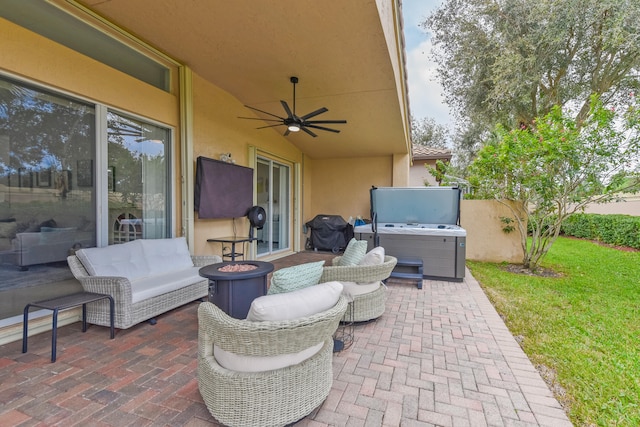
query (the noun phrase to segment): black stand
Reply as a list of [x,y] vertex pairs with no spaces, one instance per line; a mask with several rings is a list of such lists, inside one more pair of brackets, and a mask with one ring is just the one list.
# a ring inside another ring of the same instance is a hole
[[224,250],[222,254],[223,259],[225,258],[229,258],[233,261],[235,261],[237,256],[240,256],[244,258],[244,248],[242,252],[236,252],[236,243],[241,243],[250,242],[258,239],[252,236],[247,237],[243,237],[229,236],[230,237],[212,238],[206,240],[209,242],[218,242],[223,244],[223,248],[225,243],[231,244],[231,253],[224,254]]
[[338,327],[334,336],[334,347],[333,352],[339,352],[350,347],[353,344],[355,328],[354,315],[354,302],[352,299],[348,304],[348,306],[343,318]]
[[28,316],[30,307],[34,307],[51,310],[53,311],[51,362],[56,362],[57,324],[58,311],[82,305],[82,332],[86,332],[87,328],[86,315],[86,304],[103,299],[109,299],[110,309],[110,338],[114,340],[114,300],[111,295],[87,292],[80,292],[75,294],[30,303],[25,306],[23,316],[23,342],[22,353],[27,353],[28,333]]

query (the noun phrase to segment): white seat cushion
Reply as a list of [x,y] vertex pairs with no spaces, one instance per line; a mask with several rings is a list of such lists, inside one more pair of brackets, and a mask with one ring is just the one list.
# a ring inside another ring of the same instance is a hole
[[[252,303],[246,321],[279,321],[296,319],[323,312],[335,306],[344,288],[340,282],[327,282],[291,292],[263,296],[255,299]],[[220,365],[230,370],[241,372],[260,372],[288,367],[298,364],[311,357],[321,350],[324,344],[322,341],[296,354],[285,354],[274,356],[252,356],[240,355],[226,351],[214,344],[214,356]]]
[[141,301],[179,289],[206,279],[199,275],[199,267],[190,267],[185,269],[176,271],[168,272],[163,274],[146,277],[131,281],[132,297],[132,304]]
[[369,283],[364,283],[364,284],[353,282],[341,282],[344,288],[343,294],[349,295],[353,297],[370,293],[376,291],[381,285],[380,281]]
[[240,355],[226,351],[214,345],[213,353],[216,360],[221,366],[232,371],[243,372],[263,372],[271,370],[280,369],[298,364],[308,359],[313,356],[321,350],[324,343],[320,343],[294,354],[286,354],[274,356],[265,356],[261,357]]

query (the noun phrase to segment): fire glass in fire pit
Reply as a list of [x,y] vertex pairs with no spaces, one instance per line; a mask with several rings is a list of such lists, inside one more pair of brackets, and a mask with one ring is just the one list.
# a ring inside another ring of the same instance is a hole
[[244,272],[254,270],[258,268],[256,265],[248,264],[229,264],[219,268],[218,271],[223,272]]

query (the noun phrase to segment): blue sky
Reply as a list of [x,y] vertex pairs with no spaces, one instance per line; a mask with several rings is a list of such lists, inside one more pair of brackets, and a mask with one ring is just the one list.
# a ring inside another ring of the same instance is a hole
[[403,0],[402,4],[407,60],[407,66],[410,106],[412,116],[417,119],[428,117],[432,118],[438,123],[443,125],[452,126],[453,122],[448,107],[444,102],[442,95],[442,89],[435,79],[435,72],[436,64],[430,60],[431,46],[428,33],[419,26],[433,10],[441,4],[443,0]]

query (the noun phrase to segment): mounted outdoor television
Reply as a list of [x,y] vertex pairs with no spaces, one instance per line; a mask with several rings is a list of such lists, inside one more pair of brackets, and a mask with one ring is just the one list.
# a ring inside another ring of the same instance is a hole
[[200,156],[196,163],[196,178],[194,196],[194,207],[201,219],[225,218],[236,218],[246,216],[247,212],[253,205],[253,169]]

